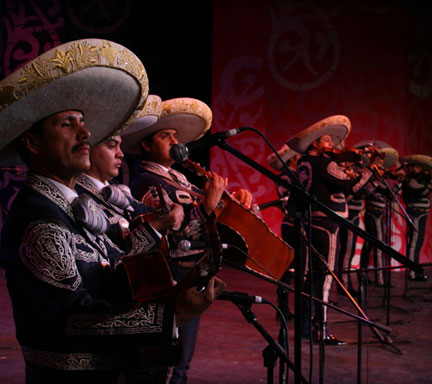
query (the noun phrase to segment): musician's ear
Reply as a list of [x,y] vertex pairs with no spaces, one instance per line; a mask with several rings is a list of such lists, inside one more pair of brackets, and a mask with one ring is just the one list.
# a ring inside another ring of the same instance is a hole
[[146,140],[142,140],[140,144],[142,149],[146,152],[149,152],[151,149],[149,144]]

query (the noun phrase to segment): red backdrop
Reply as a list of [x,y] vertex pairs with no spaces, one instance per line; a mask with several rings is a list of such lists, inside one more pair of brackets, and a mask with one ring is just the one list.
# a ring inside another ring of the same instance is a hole
[[[349,146],[366,139],[378,139],[389,143],[402,155],[415,153],[432,154],[432,139],[429,132],[432,120],[432,57],[428,50],[432,45],[426,18],[421,9],[412,10],[409,5],[378,6],[373,3],[361,2],[315,1],[300,1],[292,2],[239,0],[235,2],[214,0],[212,109],[214,114],[213,131],[220,131],[242,126],[250,126],[259,129],[277,149],[292,135],[321,119],[334,114],[342,114],[351,118],[352,130],[345,143]],[[276,198],[274,183],[228,153],[217,148],[212,150],[211,163],[212,170],[229,177],[230,189],[241,186],[253,192],[255,202],[262,203]],[[247,132],[229,139],[229,143],[266,167],[266,157],[271,151],[259,136]],[[395,248],[404,254],[404,222],[398,217],[394,222],[392,241]],[[262,211],[263,218],[275,232],[279,233],[281,215],[275,207]],[[427,229],[421,262],[432,261],[432,237]],[[431,229],[431,214],[427,226]]]

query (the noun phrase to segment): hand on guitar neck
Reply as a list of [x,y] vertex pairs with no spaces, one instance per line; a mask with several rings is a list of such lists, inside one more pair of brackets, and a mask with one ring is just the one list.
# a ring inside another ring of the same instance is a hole
[[147,221],[155,229],[160,232],[170,229],[177,230],[181,227],[184,217],[184,211],[182,206],[176,203],[171,202],[166,193],[162,188],[161,185],[157,185],[152,192],[158,200],[158,207],[152,212],[138,216],[132,223],[132,227],[136,226]]
[[160,232],[168,229],[177,230],[181,227],[184,217],[184,211],[182,206],[178,204],[174,203],[170,206],[170,210],[168,214],[154,218],[154,219],[149,221],[153,228]]

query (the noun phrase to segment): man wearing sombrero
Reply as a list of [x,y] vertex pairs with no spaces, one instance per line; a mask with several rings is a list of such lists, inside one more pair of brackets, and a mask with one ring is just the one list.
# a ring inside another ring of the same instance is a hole
[[[162,110],[159,120],[153,125],[143,124],[139,121],[133,123],[122,135],[123,143],[123,150],[128,153],[141,154],[143,160],[141,166],[143,171],[133,183],[131,189],[135,198],[151,206],[158,205],[150,188],[160,184],[166,192],[169,202],[176,202],[183,206],[185,214],[185,220],[182,231],[172,234],[170,243],[173,247],[171,268],[174,279],[181,280],[193,267],[202,255],[204,250],[186,250],[176,249],[176,243],[183,239],[199,241],[203,225],[218,204],[227,185],[227,180],[213,172],[209,172],[213,181],[205,183],[204,191],[190,183],[182,173],[172,168],[174,161],[170,156],[170,149],[174,144],[191,142],[201,137],[209,130],[212,119],[212,113],[209,107],[202,101],[191,98],[178,98],[164,101],[162,105]],[[182,328],[183,334],[183,355],[179,364],[174,369],[170,383],[187,383],[187,372],[194,351],[199,322],[197,318]],[[250,208],[251,196],[249,192],[242,190],[237,194],[241,202]]]
[[[407,213],[412,219],[417,231],[414,231],[412,227],[407,227],[406,238],[406,253],[409,259],[417,263],[420,261],[420,253],[423,245],[427,220],[430,208],[430,195],[432,191],[432,157],[424,154],[415,154],[401,157],[399,162],[405,167],[405,175],[402,185],[402,194]],[[409,279],[416,281],[426,281],[428,276],[416,274],[410,270]]]
[[[347,207],[345,193],[357,191],[365,185],[373,173],[368,170],[361,170],[358,175],[348,176],[343,168],[325,154],[326,148],[330,150],[341,142],[350,132],[351,124],[347,116],[335,115],[322,120],[305,129],[287,141],[287,145],[292,149],[305,155],[298,161],[297,171],[299,178],[309,193],[313,195],[322,203],[343,217],[347,217]],[[320,211],[313,209],[311,222],[312,238],[311,248],[313,257],[312,272],[306,262],[307,274],[305,284],[306,291],[324,301],[328,301],[333,276],[327,272],[325,267],[319,259],[318,255],[324,258],[331,269],[334,269],[338,245],[338,237],[339,225]],[[321,306],[317,309],[314,321],[315,333],[320,332],[324,343],[328,345],[344,345],[343,341],[337,339],[329,330],[327,319],[327,306]],[[307,298],[302,303],[302,335],[305,339],[310,337],[310,323],[311,309]],[[322,321],[322,330],[317,323]],[[314,289],[311,293],[311,282]]]
[[[159,214],[151,214],[153,210],[132,198],[130,190],[126,185],[115,183],[110,183],[119,173],[124,155],[121,149],[122,140],[120,134],[110,137],[101,143],[92,147],[90,153],[90,168],[79,176],[76,187],[77,193],[89,195],[104,212],[109,219],[109,226],[106,233],[121,249],[127,253],[131,252],[131,245],[139,241],[144,251],[153,245],[153,247],[160,246],[161,235],[167,228],[180,227],[183,220],[183,208],[178,204],[173,204],[169,212],[163,215]],[[151,125],[154,121],[155,114],[160,113],[161,100],[155,104],[155,95],[148,95],[145,106],[136,119],[148,121]],[[145,221],[140,219],[145,217]]]
[[89,199],[78,197],[74,187],[79,174],[89,168],[90,144],[99,142],[120,130],[131,119],[135,118],[145,101],[148,91],[147,77],[143,65],[133,53],[116,43],[95,39],[66,43],[45,53],[0,82],[0,161],[2,165],[21,163],[18,153],[29,168],[29,174],[8,215],[2,233],[0,263],[4,270],[13,307],[17,338],[22,350],[26,367],[26,383],[115,383],[126,365],[140,364],[140,346],[169,346],[173,340],[174,320],[179,324],[186,322],[208,307],[218,290],[212,280],[204,294],[198,294],[197,306],[190,308],[190,298],[197,295],[195,291],[185,291],[174,306],[133,302],[118,268],[123,253],[105,236],[106,218]]
[[[365,230],[381,241],[384,241],[385,236],[384,229],[384,214],[386,206],[386,200],[388,195],[387,184],[382,179],[383,176],[379,176],[369,183],[367,187],[367,192],[365,196],[365,209],[364,218]],[[398,159],[398,152],[388,144],[379,140],[365,140],[353,146],[366,151],[372,158],[376,156],[374,167],[376,171],[381,173],[396,163]],[[377,269],[375,273],[375,284],[380,287],[384,286],[383,269],[383,260],[382,251],[378,249],[366,241],[363,245],[361,255],[361,268],[367,269],[369,264],[369,257],[371,252],[373,252],[374,260],[374,264]]]

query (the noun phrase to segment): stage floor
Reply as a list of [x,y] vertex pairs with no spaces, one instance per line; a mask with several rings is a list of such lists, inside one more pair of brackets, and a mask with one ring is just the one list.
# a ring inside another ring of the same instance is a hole
[[[368,303],[362,308],[371,320],[386,325],[388,316],[392,345],[381,344],[369,329],[364,328],[362,350],[361,382],[377,384],[402,383],[432,383],[432,278],[425,282],[408,282],[408,289],[405,293],[405,272],[393,272],[390,307],[383,306],[383,288],[368,286]],[[267,370],[264,366],[262,352],[268,344],[252,324],[248,323],[238,308],[229,301],[217,301],[202,315],[197,347],[189,374],[189,384],[214,384],[267,383]],[[332,332],[339,338],[346,340],[346,345],[339,347],[325,346],[323,376],[325,383],[357,383],[358,369],[357,323],[345,315],[329,309],[329,321]],[[0,383],[11,384],[24,384],[24,366],[21,353],[14,336],[14,327],[9,299],[6,289],[4,276],[0,273]],[[245,292],[263,297],[276,304],[275,286],[242,272],[223,269],[218,275],[229,284],[226,290]],[[276,339],[279,332],[279,326],[274,309],[268,304],[253,304],[251,308],[259,323]],[[319,383],[319,346],[312,344],[312,383]],[[310,347],[308,342],[302,342],[302,373],[309,379]],[[354,307],[347,298],[333,290],[331,300],[348,311],[355,313]],[[294,363],[294,319],[288,322],[290,359]],[[278,382],[278,368],[276,366],[274,383]],[[290,305],[293,306],[293,295],[290,293]],[[426,273],[431,276],[432,268],[427,268]],[[294,382],[290,372],[290,383]]]

